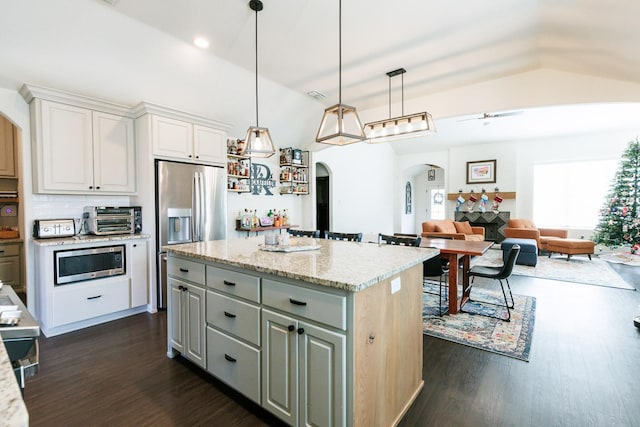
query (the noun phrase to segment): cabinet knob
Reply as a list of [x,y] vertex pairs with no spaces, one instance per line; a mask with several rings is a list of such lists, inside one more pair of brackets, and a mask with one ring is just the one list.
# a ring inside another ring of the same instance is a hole
[[188,155],[189,158],[192,158],[192,155]]
[[197,160],[198,158],[199,160],[199,156],[195,156]]
[[96,186],[96,190],[97,188],[99,191],[100,187],[101,186]]
[[289,332],[291,332],[295,330],[295,326],[293,325],[289,325],[288,328],[287,328]]
[[89,189],[93,189],[93,186],[89,186]]
[[301,335],[305,333],[303,332],[305,332],[303,328],[299,328],[297,331],[298,334]]

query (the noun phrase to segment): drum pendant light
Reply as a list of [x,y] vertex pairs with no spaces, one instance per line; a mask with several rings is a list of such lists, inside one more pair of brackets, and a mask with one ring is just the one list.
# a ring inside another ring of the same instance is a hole
[[341,0],[339,0],[339,100],[338,104],[332,106],[326,109],[324,113],[316,139],[316,142],[335,145],[345,145],[361,141],[365,139],[362,125],[355,108],[348,105],[342,104],[341,89],[341,61],[342,57],[341,50],[341,26],[342,22],[341,7]]
[[245,147],[242,154],[253,157],[268,158],[275,154],[275,148],[269,132],[268,128],[259,127],[258,114],[258,12],[263,9],[263,3],[259,0],[250,0],[249,6],[255,13],[255,71],[256,125],[248,128],[247,134],[245,140]]

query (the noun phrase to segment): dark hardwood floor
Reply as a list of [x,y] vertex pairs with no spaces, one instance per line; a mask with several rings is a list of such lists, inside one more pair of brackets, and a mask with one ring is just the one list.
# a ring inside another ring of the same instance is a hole
[[[424,371],[425,387],[402,421],[402,426],[640,426],[640,329],[634,327],[632,319],[640,303],[640,292],[523,277],[512,276],[511,282],[514,293],[533,295],[538,299],[530,362],[525,362],[429,337],[424,336]],[[279,424],[270,415],[183,359],[166,358],[166,315],[161,313],[156,315],[144,314],[52,338],[40,338],[40,372],[27,383],[25,395],[31,426],[199,426],[258,426]],[[640,284],[640,268],[615,266],[629,283]]]

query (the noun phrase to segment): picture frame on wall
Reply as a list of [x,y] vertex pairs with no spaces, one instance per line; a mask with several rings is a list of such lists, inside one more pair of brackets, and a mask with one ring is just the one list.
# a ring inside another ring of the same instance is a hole
[[496,160],[490,160],[472,161],[466,163],[467,167],[466,180],[466,184],[496,183]]

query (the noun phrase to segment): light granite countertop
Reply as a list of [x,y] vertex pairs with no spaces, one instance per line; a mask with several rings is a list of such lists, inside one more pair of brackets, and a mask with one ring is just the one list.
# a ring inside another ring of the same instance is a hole
[[1,335],[0,338],[0,427],[26,427],[29,423],[28,413],[22,397],[21,391],[4,345]]
[[140,239],[148,239],[150,236],[146,234],[131,234],[109,235],[88,235],[82,235],[71,237],[37,239],[33,238],[32,240],[35,245],[40,246],[50,246],[67,245],[91,243],[118,241]]
[[[166,246],[162,249],[174,254],[237,267],[253,271],[272,274],[279,276],[354,292],[358,292],[438,254],[438,249],[383,245],[373,243],[361,243],[320,239],[303,239],[321,246],[316,250],[293,252],[268,252],[260,249],[260,245],[264,243],[264,236],[246,238],[201,242]],[[292,242],[299,243],[300,238],[292,238]]]

